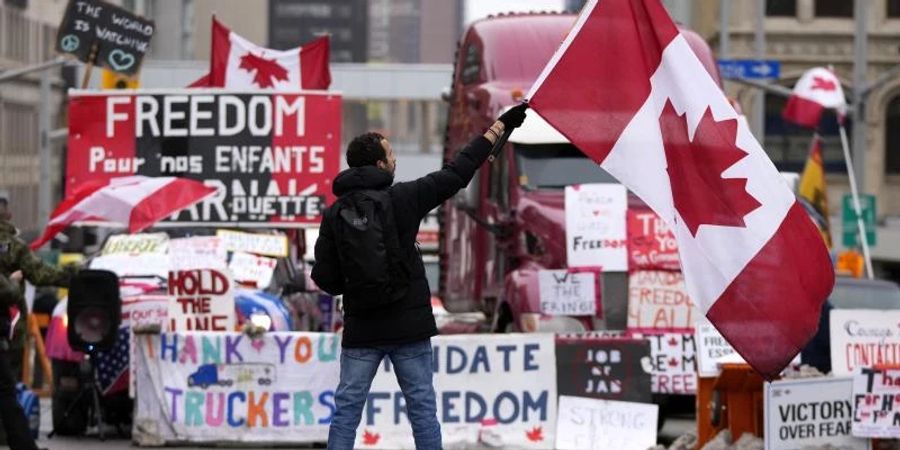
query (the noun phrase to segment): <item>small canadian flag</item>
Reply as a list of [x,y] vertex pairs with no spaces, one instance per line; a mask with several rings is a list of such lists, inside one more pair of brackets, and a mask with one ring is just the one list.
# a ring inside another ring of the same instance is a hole
[[285,90],[327,90],[331,82],[329,63],[330,41],[328,35],[318,38],[299,47],[287,50],[275,50],[259,46],[232,31],[213,17],[209,74],[191,84],[191,87],[225,87],[235,89],[255,90],[262,89]]
[[846,113],[847,106],[842,87],[839,80],[831,70],[820,67],[816,67],[805,72],[797,82],[782,114],[784,119],[801,126],[811,128],[817,127],[825,109],[834,109],[841,121]]

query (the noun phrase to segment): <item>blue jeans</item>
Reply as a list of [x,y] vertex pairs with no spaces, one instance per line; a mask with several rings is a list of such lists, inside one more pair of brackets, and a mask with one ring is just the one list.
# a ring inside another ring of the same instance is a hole
[[335,395],[336,411],[329,429],[328,450],[351,450],[354,444],[357,430],[371,383],[384,357],[389,357],[405,400],[407,412],[412,428],[417,450],[440,450],[442,446],[440,426],[437,419],[435,393],[432,383],[433,370],[432,347],[429,339],[401,345],[382,346],[367,348],[342,348],[340,379]]

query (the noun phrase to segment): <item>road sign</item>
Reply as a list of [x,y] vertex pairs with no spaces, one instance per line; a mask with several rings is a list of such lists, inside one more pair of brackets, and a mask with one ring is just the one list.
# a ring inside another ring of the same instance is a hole
[[780,62],[776,60],[733,59],[735,60],[718,60],[718,63],[721,76],[726,79],[736,79],[740,78],[751,79],[778,79],[780,76]]
[[[858,228],[856,215],[851,194],[845,194],[842,203],[843,245],[847,247],[857,247],[861,245],[858,241]],[[874,246],[876,242],[875,222],[876,214],[876,207],[875,196],[870,194],[860,194],[860,207],[866,233],[866,238],[869,246]]]

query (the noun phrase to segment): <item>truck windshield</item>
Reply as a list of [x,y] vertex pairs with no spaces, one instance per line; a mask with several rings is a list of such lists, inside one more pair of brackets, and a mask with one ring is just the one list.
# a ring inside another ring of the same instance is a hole
[[616,179],[594,162],[589,159],[572,144],[556,143],[558,144],[515,144],[516,162],[520,176],[519,183],[526,189],[562,189],[567,185],[587,183],[619,183]]

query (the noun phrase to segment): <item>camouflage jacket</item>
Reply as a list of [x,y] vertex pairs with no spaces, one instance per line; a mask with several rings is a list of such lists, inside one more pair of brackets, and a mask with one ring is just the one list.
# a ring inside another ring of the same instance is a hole
[[[18,238],[18,233],[15,227],[8,222],[0,220],[0,275],[4,276],[9,285],[8,276],[17,271],[21,271],[25,279],[35,286],[52,286],[67,287],[74,271],[45,264],[39,257],[32,253],[27,244]],[[0,285],[0,310],[17,303],[24,314],[25,310],[23,293],[21,289],[16,289],[17,295],[10,298],[8,289],[4,289]]]

